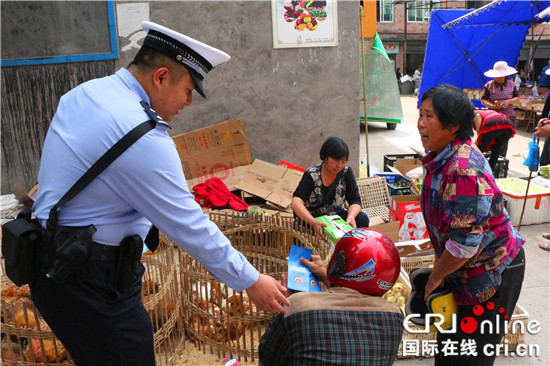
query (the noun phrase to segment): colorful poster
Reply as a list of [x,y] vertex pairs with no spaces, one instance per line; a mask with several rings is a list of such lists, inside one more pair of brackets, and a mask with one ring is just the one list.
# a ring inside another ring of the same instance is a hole
[[321,47],[336,46],[338,33],[337,24],[337,7],[336,0],[318,1],[306,0],[296,1],[272,0],[273,48]]
[[[365,98],[367,113],[367,121],[375,122],[394,123],[401,123],[403,119],[400,96],[396,75],[392,65],[377,34],[375,38],[364,38],[364,50],[366,93]],[[360,117],[361,121],[365,121],[363,102],[360,105]],[[360,70],[361,80],[363,80],[362,71],[362,67]],[[361,95],[363,95],[363,88],[361,88]]]

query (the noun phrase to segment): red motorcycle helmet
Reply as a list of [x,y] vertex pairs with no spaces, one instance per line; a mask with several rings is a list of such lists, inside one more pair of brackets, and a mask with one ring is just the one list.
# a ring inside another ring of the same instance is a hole
[[348,232],[336,243],[334,253],[329,261],[327,277],[330,283],[336,285],[353,289],[361,293],[377,296],[381,296],[392,288],[400,273],[400,257],[394,243],[386,235],[375,229],[357,228]]

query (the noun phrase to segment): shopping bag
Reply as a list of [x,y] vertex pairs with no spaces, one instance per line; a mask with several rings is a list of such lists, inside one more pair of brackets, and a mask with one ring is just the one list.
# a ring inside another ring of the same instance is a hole
[[536,136],[534,134],[533,137],[533,141],[529,142],[529,146],[528,155],[526,159],[523,164],[524,165],[528,167],[531,172],[537,172],[538,170],[540,159],[540,148],[536,140]]

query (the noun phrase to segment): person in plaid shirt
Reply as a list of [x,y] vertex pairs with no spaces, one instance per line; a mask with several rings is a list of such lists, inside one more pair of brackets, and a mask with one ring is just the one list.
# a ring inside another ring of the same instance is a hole
[[[496,355],[485,355],[485,345],[498,345],[506,329],[503,324],[505,319],[510,319],[520,294],[525,268],[524,241],[517,230],[512,226],[509,216],[504,207],[502,194],[495,182],[487,161],[471,141],[474,112],[473,104],[461,90],[449,85],[441,85],[428,90],[423,96],[417,125],[423,146],[429,152],[423,159],[424,177],[421,195],[421,207],[436,257],[433,269],[425,289],[426,298],[446,281],[452,288],[458,307],[457,321],[459,325],[456,334],[438,334],[439,352],[435,357],[435,365],[493,365]],[[475,340],[478,355],[457,354],[452,356],[442,352],[445,342],[454,341],[459,343],[464,340]],[[463,318],[474,319],[478,324],[487,319],[496,329],[496,322],[500,321],[500,331],[481,333],[481,326],[470,329],[462,323]]]
[[[336,245],[334,253],[329,264],[328,277],[327,270],[319,256],[313,255],[310,262],[302,257],[301,263],[310,269],[317,279],[325,284],[329,291],[321,292],[301,292],[292,294],[288,299],[291,304],[286,313],[274,316],[259,345],[259,353],[260,365],[267,366],[313,365],[317,366],[330,365],[371,365],[375,366],[392,365],[396,357],[403,332],[403,314],[397,305],[382,298],[382,294],[394,284],[399,274],[400,266],[399,256],[392,241],[383,234],[370,229],[356,229],[345,235],[357,238],[365,232],[365,238],[354,242],[345,248],[340,241]],[[383,247],[382,240],[389,242],[389,246]],[[384,290],[373,286],[383,287],[379,283],[384,283]],[[366,251],[372,251],[373,255],[366,255]],[[376,236],[386,238],[377,240]]]

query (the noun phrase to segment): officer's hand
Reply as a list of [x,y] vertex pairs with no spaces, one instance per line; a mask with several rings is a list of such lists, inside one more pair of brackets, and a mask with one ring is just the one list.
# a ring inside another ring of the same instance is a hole
[[288,275],[287,273],[283,273],[282,276],[282,286],[285,287],[286,287],[286,291],[284,292],[284,296],[288,298],[291,295],[297,292],[296,291],[287,288],[288,279]]
[[283,294],[287,289],[271,277],[266,275],[260,274],[257,282],[246,290],[249,297],[256,305],[258,309],[273,313],[286,313],[285,308],[281,305],[289,306],[290,303]]

